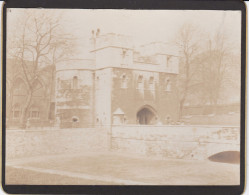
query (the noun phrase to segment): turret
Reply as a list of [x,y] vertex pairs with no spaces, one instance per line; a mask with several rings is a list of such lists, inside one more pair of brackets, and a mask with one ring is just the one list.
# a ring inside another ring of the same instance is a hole
[[166,72],[174,73],[178,73],[179,59],[179,52],[177,47],[176,46],[169,43],[158,42],[154,42],[149,44],[144,45],[140,48],[141,54],[145,56],[155,56],[157,64],[160,66],[160,70]]
[[90,52],[94,54],[96,62],[96,68],[115,67],[131,67],[133,62],[133,46],[132,41],[130,37],[113,33],[111,33],[103,35],[100,34],[100,31],[97,31],[96,35],[94,38],[92,43],[94,44],[94,49],[90,51]]

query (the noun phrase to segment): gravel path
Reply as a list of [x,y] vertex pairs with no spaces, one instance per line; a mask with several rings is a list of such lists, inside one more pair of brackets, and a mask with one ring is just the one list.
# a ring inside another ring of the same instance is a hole
[[95,153],[91,153],[87,154],[78,154],[36,157],[25,159],[18,159],[6,162],[6,184],[41,184],[48,185],[52,184],[73,185],[101,185],[110,185],[108,184],[117,185],[238,185],[240,181],[240,166],[237,164],[230,164],[207,161],[201,161],[170,159],[163,160],[159,159],[153,159],[146,157],[111,154]]

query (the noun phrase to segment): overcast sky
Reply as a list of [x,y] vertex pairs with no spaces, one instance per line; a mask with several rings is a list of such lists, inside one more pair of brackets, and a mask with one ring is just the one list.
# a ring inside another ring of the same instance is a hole
[[[37,9],[37,11],[56,14],[61,14],[62,23],[66,30],[75,35],[79,40],[79,44],[84,44],[84,40],[91,38],[91,31],[98,28],[101,30],[101,34],[110,33],[126,34],[133,37],[135,45],[138,46],[138,45],[155,41],[159,41],[168,42],[174,39],[181,26],[185,23],[191,23],[197,26],[202,31],[211,35],[220,28],[224,29],[228,35],[231,42],[235,44],[234,46],[240,48],[241,30],[241,11],[220,11],[198,10],[121,10],[94,10],[66,9],[62,10],[48,9]],[[9,32],[13,30],[11,26],[15,26],[17,19],[21,19],[26,9],[13,9],[12,7],[11,12],[8,12],[7,19]]]

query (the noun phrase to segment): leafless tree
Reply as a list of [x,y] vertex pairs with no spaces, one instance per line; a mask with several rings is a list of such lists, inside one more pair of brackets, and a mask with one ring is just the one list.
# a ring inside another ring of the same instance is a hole
[[179,106],[179,118],[181,119],[183,112],[183,110],[184,104],[190,92],[191,86],[191,82],[193,77],[196,72],[196,68],[193,63],[196,55],[200,52],[200,44],[201,36],[200,32],[197,27],[188,23],[182,26],[179,31],[176,38],[176,43],[178,46],[180,50],[181,59],[180,60],[180,66],[179,71],[180,71],[178,79],[179,99],[180,99]]
[[21,118],[22,129],[26,127],[28,113],[34,92],[39,89],[38,85],[47,85],[45,86],[49,91],[50,101],[54,84],[54,78],[55,66],[56,64],[69,59],[73,51],[74,38],[69,34],[64,33],[60,23],[60,17],[42,12],[35,11],[31,11],[26,13],[17,27],[18,31],[14,37],[8,36],[7,57],[13,58],[20,63],[21,69],[21,74],[23,74],[25,82],[27,86],[27,91],[26,101],[23,107]]
[[195,75],[198,87],[201,92],[202,98],[209,104],[215,109],[212,111],[216,112],[217,105],[224,95],[224,89],[228,87],[228,88],[232,88],[232,85],[236,85],[232,77],[231,70],[235,70],[233,67],[239,68],[239,61],[235,62],[235,57],[231,50],[231,46],[228,41],[227,36],[225,32],[219,29],[212,38],[206,41],[206,46],[204,51],[196,58],[196,62],[199,64],[199,68],[198,75]]

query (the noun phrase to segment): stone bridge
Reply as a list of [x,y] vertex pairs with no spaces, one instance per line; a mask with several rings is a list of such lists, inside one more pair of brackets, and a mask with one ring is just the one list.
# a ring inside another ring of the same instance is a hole
[[220,152],[231,151],[240,151],[240,128],[235,126],[180,126],[158,126],[136,125],[130,125],[120,126],[116,125],[111,128],[110,136],[111,150],[121,152],[143,154],[149,156],[156,156],[168,158],[193,159],[206,159],[211,156]]
[[140,154],[148,156],[157,156],[161,158],[201,159],[206,159],[214,154],[225,151],[240,151],[240,127],[210,126],[160,126],[138,125],[117,125],[113,126],[104,126],[93,128],[58,129],[12,130],[6,130],[6,159],[13,158],[56,154],[63,153],[77,153],[87,151],[101,151],[105,152],[111,150],[120,153],[130,153]]

